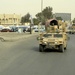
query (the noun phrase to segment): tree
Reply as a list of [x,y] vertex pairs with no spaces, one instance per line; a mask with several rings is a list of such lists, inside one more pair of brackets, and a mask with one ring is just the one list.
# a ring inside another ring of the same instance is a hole
[[60,17],[56,17],[57,20],[64,20]]
[[52,7],[46,7],[42,12],[43,16],[47,19],[49,19],[53,18],[52,9],[53,11]]
[[29,17],[30,19],[30,14],[28,13],[22,17],[21,20],[22,25],[23,24],[27,22],[30,22]]
[[40,12],[41,13],[37,13],[36,16],[39,22],[41,21],[41,19],[42,13]]
[[24,17],[21,18],[21,19],[22,26],[25,22],[24,19]]
[[40,21],[38,22],[42,22],[44,24],[47,19],[49,19],[53,18],[53,14],[52,9],[53,11],[52,7],[46,7],[43,11],[36,14],[36,18]]
[[34,25],[38,25],[39,21],[37,18],[33,18]]

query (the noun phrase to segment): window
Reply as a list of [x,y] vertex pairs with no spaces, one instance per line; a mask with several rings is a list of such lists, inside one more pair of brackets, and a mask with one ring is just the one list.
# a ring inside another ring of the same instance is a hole
[[12,20],[12,18],[9,18],[9,20]]
[[61,34],[54,34],[54,37],[57,37],[60,38],[64,36]]
[[52,37],[52,34],[45,34],[42,36],[47,37]]

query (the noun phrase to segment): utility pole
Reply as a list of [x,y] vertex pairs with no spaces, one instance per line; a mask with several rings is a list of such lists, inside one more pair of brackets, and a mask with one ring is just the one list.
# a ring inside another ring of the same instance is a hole
[[41,24],[42,22],[43,13],[42,15],[43,6],[43,0],[41,0]]
[[40,35],[40,25],[42,25],[42,16],[43,4],[43,0],[41,0],[41,22],[39,24],[39,28],[38,26],[39,32]]
[[42,14],[43,4],[43,0],[41,0],[41,12]]
[[31,23],[30,26],[30,34],[32,34],[32,28],[31,28],[34,23],[33,24],[33,19],[31,15],[30,16]]
[[13,15],[13,25],[15,25],[15,12]]
[[5,24],[5,13],[4,15],[4,26]]

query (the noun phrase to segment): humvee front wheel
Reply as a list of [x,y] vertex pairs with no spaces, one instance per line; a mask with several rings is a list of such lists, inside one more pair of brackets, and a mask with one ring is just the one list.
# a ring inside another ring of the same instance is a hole
[[39,45],[39,52],[43,52],[44,51],[44,47],[41,45]]
[[59,48],[61,52],[64,52],[64,46],[62,45],[61,44]]
[[68,49],[66,48],[65,46],[64,50]]

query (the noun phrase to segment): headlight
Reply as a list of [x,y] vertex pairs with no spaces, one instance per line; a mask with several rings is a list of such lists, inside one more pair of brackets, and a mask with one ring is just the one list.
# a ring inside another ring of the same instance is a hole
[[41,37],[40,40],[43,40],[44,38],[45,37]]
[[55,44],[59,43],[57,42],[56,40]]
[[47,42],[43,42],[46,44],[47,44]]

